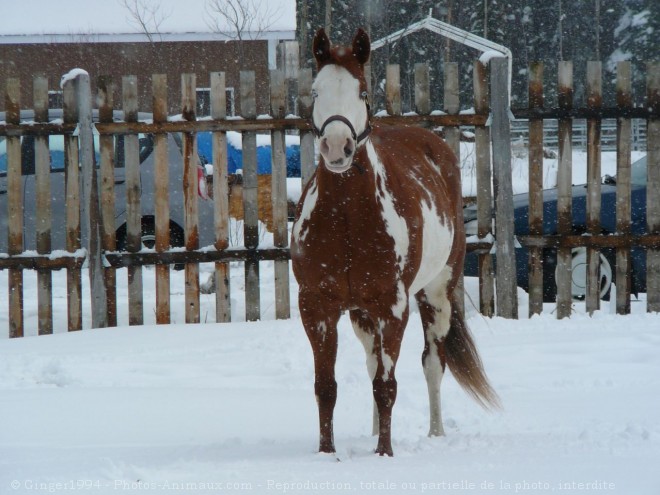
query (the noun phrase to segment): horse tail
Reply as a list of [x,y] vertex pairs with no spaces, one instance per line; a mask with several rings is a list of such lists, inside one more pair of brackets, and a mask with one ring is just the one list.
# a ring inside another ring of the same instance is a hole
[[501,409],[501,404],[499,397],[490,384],[486,375],[474,341],[462,314],[453,304],[450,331],[444,340],[446,360],[449,368],[461,387],[485,409]]

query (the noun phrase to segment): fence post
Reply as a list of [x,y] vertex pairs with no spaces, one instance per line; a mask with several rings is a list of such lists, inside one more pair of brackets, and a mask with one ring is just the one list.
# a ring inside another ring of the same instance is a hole
[[[125,175],[126,181],[126,247],[129,252],[136,253],[141,250],[142,240],[141,215],[141,191],[139,153],[139,141],[136,133],[124,136]],[[143,325],[143,275],[141,266],[129,266],[127,269],[128,279],[129,314],[129,325]],[[137,122],[138,112],[137,76],[124,76],[122,82],[124,120],[128,122]]]
[[107,303],[102,260],[101,255],[101,246],[98,185],[95,163],[93,133],[91,84],[89,74],[85,72],[77,75],[76,82],[78,109],[78,121],[81,167],[83,176],[82,187],[82,216],[84,230],[87,234],[85,247],[87,251],[90,282],[91,296],[92,328],[99,328],[107,327]]
[[[543,120],[539,118],[534,118],[533,113],[529,121],[529,234],[534,235],[543,235]],[[530,247],[528,260],[529,278],[529,316],[541,313],[543,308],[543,266],[542,262],[543,252],[542,248]],[[530,110],[543,109],[543,64],[538,62],[530,65],[529,74],[528,103]]]
[[[278,248],[286,248],[288,244],[287,213],[288,208],[286,180],[287,174],[285,131],[271,131],[272,149],[272,197],[273,227],[274,245]],[[276,260],[274,264],[275,276],[275,307],[277,319],[289,319],[290,312],[289,260]],[[270,99],[271,113],[272,118],[285,118],[286,94],[285,80],[283,71],[271,71],[270,75],[271,89]]]
[[508,59],[500,57],[491,59],[491,100],[492,122],[491,130],[493,153],[494,185],[496,214],[496,242],[497,262],[496,271],[497,315],[507,318],[518,318],[517,299],[516,255],[514,245],[514,226],[511,160],[511,148],[508,91]]
[[[492,204],[492,187],[490,129],[486,126],[475,126],[476,177],[477,199],[477,232],[479,240],[492,236],[493,217]],[[479,272],[479,282],[480,312],[487,317],[493,317],[495,310],[495,298],[493,274],[493,262],[491,253],[478,254]],[[474,97],[475,113],[488,116],[489,110],[489,99],[487,67],[477,59],[474,63]]]
[[[35,136],[34,142],[35,148],[36,217],[36,245],[38,254],[45,255],[51,252],[51,236],[52,222],[50,157],[48,136]],[[52,311],[53,307],[52,296],[52,271],[42,269],[37,271],[38,283],[38,317],[39,335],[53,333]],[[33,82],[35,122],[48,122],[48,79],[42,76],[36,76]]]
[[[183,179],[184,197],[184,216],[185,246],[187,251],[194,251],[199,249],[198,197],[198,174],[197,167],[198,161],[196,135],[192,132],[184,132],[183,137],[183,145],[184,175]],[[186,323],[200,323],[200,318],[199,265],[195,263],[185,263],[185,317]],[[184,119],[190,121],[196,121],[196,79],[195,74],[190,73],[181,75],[182,107],[182,114]]]
[[[81,248],[80,222],[80,188],[79,165],[79,151],[78,136],[70,135],[65,135],[64,139],[66,171],[65,175],[66,187],[66,237],[67,251],[73,254]],[[68,331],[82,330],[82,284],[80,268],[68,268],[67,274]],[[73,80],[67,79],[63,86],[63,117],[64,123],[76,123],[78,119],[78,110],[76,102],[75,88]]]
[[[115,140],[113,135],[102,135],[99,137],[100,169],[101,180],[100,185],[101,222],[102,234],[102,249],[106,251],[116,251],[115,198]],[[104,123],[113,122],[113,99],[114,85],[110,76],[100,76],[98,80],[98,93],[97,97],[99,109],[99,122]],[[117,326],[116,270],[114,267],[109,266],[104,268],[108,321],[108,326],[112,327]]]
[[[158,133],[154,135],[155,199],[155,251],[161,253],[169,249],[171,243],[170,232],[169,178],[168,139],[167,133]],[[170,266],[166,264],[157,264],[155,268],[156,276],[156,324],[167,324],[171,322],[170,287]],[[153,74],[152,79],[152,102],[154,123],[167,123],[168,106],[167,95],[167,76],[163,74]]]
[[[560,236],[571,235],[572,231],[572,120],[570,116],[559,119],[558,126],[559,165],[557,183],[557,231]],[[557,251],[556,285],[557,319],[570,317],[572,308],[572,265],[571,248],[559,247]],[[572,62],[562,61],[559,63],[558,84],[558,103],[560,109],[568,114],[572,109],[573,103],[573,67]]]
[[[616,206],[617,234],[627,236],[632,233],[631,228],[631,118],[619,117],[617,121],[617,141]],[[630,271],[631,267],[630,248],[616,248],[616,313],[625,315],[630,313],[631,282]],[[617,108],[622,114],[632,109],[631,74],[631,63],[627,61],[617,63],[616,96]]]
[[[244,243],[246,250],[256,256],[250,256],[245,262],[246,321],[257,321],[260,317],[259,266],[259,261],[255,254],[259,243],[258,222],[258,190],[256,144],[256,132],[243,132],[243,179],[244,223]],[[241,115],[246,118],[256,118],[255,72],[251,71],[240,71]]]
[[[601,199],[601,118],[588,118],[587,126],[587,233],[591,235],[598,235],[602,232],[600,227]],[[596,248],[588,247],[587,252],[587,263],[586,310],[590,315],[600,307],[600,251]],[[590,110],[599,110],[602,106],[602,72],[601,61],[588,61],[587,66],[587,105]]]
[[386,66],[386,84],[385,88],[386,96],[386,110],[389,115],[401,115],[400,77],[400,66],[397,64],[391,64]]
[[[7,136],[6,142],[8,161],[7,167],[8,225],[8,255],[14,255],[22,254],[24,248],[23,229],[23,208],[21,142],[19,136]],[[10,268],[8,273],[9,285],[9,338],[24,337],[23,288],[23,270],[19,268]],[[5,98],[6,119],[9,124],[20,124],[20,80],[16,78],[7,79]]]
[[[648,176],[647,183],[647,233],[653,235],[660,235],[660,118],[650,117],[647,122],[647,172]],[[647,248],[647,312],[660,312],[660,248]],[[647,100],[646,104],[656,116],[660,111],[660,63],[647,63]]]
[[[215,245],[216,249],[223,250],[228,247],[228,223],[229,219],[227,139],[225,132],[213,132],[212,136],[213,158],[213,186]],[[229,322],[231,318],[230,275],[230,266],[229,262],[215,263],[216,311],[216,322]],[[226,105],[225,72],[214,72],[210,74],[211,88],[211,118],[216,119],[226,119]]]

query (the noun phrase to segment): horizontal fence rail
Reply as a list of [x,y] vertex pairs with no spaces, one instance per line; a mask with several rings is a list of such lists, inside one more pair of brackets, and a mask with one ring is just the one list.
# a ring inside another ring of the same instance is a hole
[[[241,74],[240,117],[226,118],[224,72],[210,73],[211,117],[195,117],[195,78],[184,74],[181,79],[181,116],[167,116],[167,89],[173,82],[154,74],[152,119],[139,118],[136,100],[137,80],[129,75],[117,84],[105,77],[98,80],[92,139],[82,131],[75,82],[65,84],[62,117],[50,122],[46,107],[48,81],[34,79],[35,110],[31,122],[20,121],[21,82],[12,78],[7,84],[4,121],[0,123],[0,141],[4,141],[7,169],[0,172],[0,184],[6,184],[6,218],[0,225],[0,237],[7,238],[7,252],[0,252],[0,270],[7,270],[9,337],[25,335],[23,270],[38,271],[39,334],[53,333],[53,271],[66,270],[67,330],[83,328],[83,273],[97,255],[102,265],[104,325],[117,325],[117,269],[128,270],[128,324],[143,325],[145,313],[153,310],[157,323],[171,322],[171,272],[176,266],[185,269],[185,321],[200,322],[200,263],[212,263],[215,292],[215,321],[231,321],[230,262],[241,262],[245,269],[246,320],[257,320],[262,315],[260,261],[274,262],[276,318],[290,317],[289,244],[285,134],[300,135],[301,180],[304,187],[314,170],[314,142],[310,121],[312,72],[302,68],[294,85],[279,70],[270,73],[270,114],[257,116],[254,73]],[[492,139],[524,140],[529,156],[529,230],[516,238],[526,252],[529,273],[530,315],[543,310],[544,255],[556,251],[557,317],[571,315],[571,249],[587,248],[589,263],[588,311],[598,309],[596,260],[603,250],[616,250],[617,313],[630,312],[632,249],[646,250],[647,311],[660,311],[660,113],[658,64],[648,65],[648,104],[642,108],[631,106],[629,64],[618,64],[616,107],[606,108],[599,102],[599,65],[591,65],[589,86],[592,97],[587,108],[574,108],[571,63],[559,65],[559,107],[548,109],[543,97],[543,65],[530,66],[530,101],[528,109],[513,110],[514,122],[498,117],[491,126],[490,69],[476,61],[473,69],[474,111],[460,113],[457,66],[447,65],[442,111],[431,111],[428,66],[420,63],[415,70],[415,114],[401,114],[398,66],[387,69],[387,109],[371,118],[375,126],[402,125],[439,129],[460,159],[462,129],[473,129],[477,193],[477,236],[466,248],[479,259],[479,309],[486,316],[503,313],[496,305],[496,276],[503,260],[495,264],[494,198],[509,179],[500,167],[506,167],[505,147],[494,149]],[[591,223],[586,233],[573,231],[571,198],[571,149],[584,145],[589,157]],[[600,153],[613,145],[617,152],[617,231],[601,232],[598,213]],[[228,174],[227,138],[229,132],[241,132],[243,145],[242,210],[243,238],[230,243],[231,189]],[[631,231],[630,152],[641,147],[648,151],[647,219],[644,233]],[[544,146],[559,149],[557,231],[544,231],[542,183]],[[48,136],[64,136],[64,218],[58,218],[48,199],[55,182],[48,161]],[[209,132],[212,137],[212,200],[201,199],[196,133]],[[32,232],[24,221],[24,191],[22,161],[26,152],[35,156],[37,214]],[[265,184],[256,169],[256,133],[271,135],[272,173]],[[141,177],[141,136],[153,135],[153,184],[146,185]],[[155,265],[155,308],[145,307],[143,267]],[[269,229],[273,234],[273,246],[260,243],[261,213],[266,206],[270,212]],[[95,224],[99,227],[100,249],[95,256],[84,239]],[[177,137],[182,165],[177,173],[171,166],[171,138]],[[145,208],[154,206],[148,226],[153,245],[144,248]],[[66,245],[53,248],[54,225],[63,225]],[[513,222],[501,222],[498,237],[513,236]],[[291,115],[290,87],[297,87],[296,116]],[[36,251],[24,250],[26,236],[37,236]],[[97,141],[98,155],[83,156],[93,140]],[[82,181],[85,167],[96,171],[96,179]],[[201,208],[211,208],[211,221],[201,221]],[[21,149],[25,137],[34,137],[33,149]],[[212,232],[211,242],[200,244],[200,234]],[[175,215],[182,217],[180,231],[171,227]],[[172,210],[172,201],[180,201],[182,211]],[[122,157],[121,180],[115,164]],[[147,189],[154,192],[148,201],[143,196]],[[493,149],[501,163],[493,164]],[[89,208],[92,200],[100,209]]]

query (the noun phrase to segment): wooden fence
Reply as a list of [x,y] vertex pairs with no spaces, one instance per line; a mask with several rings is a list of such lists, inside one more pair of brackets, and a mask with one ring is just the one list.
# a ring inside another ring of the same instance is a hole
[[[83,74],[64,85],[64,121],[47,122],[47,81],[38,77],[34,79],[35,110],[33,123],[20,122],[20,81],[8,79],[6,95],[6,123],[0,123],[0,137],[6,137],[7,158],[8,252],[0,255],[0,270],[8,269],[9,336],[18,338],[24,334],[23,270],[38,270],[39,334],[53,333],[52,270],[67,269],[68,330],[82,329],[82,264],[89,268],[93,327],[117,325],[117,268],[127,267],[129,325],[144,323],[143,266],[156,266],[156,322],[170,322],[170,265],[185,264],[185,320],[191,323],[200,321],[199,263],[214,263],[216,285],[215,318],[218,322],[230,321],[229,261],[241,261],[245,268],[246,320],[261,318],[259,261],[274,260],[276,318],[290,317],[286,176],[284,133],[294,131],[300,134],[302,179],[304,185],[314,172],[314,140],[310,124],[312,70],[302,68],[298,75],[297,117],[287,116],[290,85],[281,71],[270,72],[270,116],[257,116],[254,72],[240,73],[240,119],[226,119],[224,73],[211,73],[211,119],[195,118],[195,76],[182,74],[181,118],[167,118],[167,81],[163,75],[153,75],[153,121],[138,121],[136,77],[124,76],[121,85],[123,121],[113,120],[113,82],[101,77],[97,84],[98,122],[92,126],[91,92]],[[597,265],[599,248],[617,248],[617,312],[630,312],[630,247],[647,248],[648,311],[660,311],[660,74],[657,63],[648,66],[648,93],[645,108],[633,107],[630,92],[630,64],[619,63],[617,107],[603,108],[600,96],[600,63],[589,63],[588,103],[586,108],[573,108],[572,64],[563,61],[559,67],[560,96],[558,108],[545,108],[543,97],[543,66],[531,65],[529,109],[515,111],[516,117],[529,119],[530,200],[529,235],[517,238],[529,250],[530,314],[542,310],[542,249],[558,248],[558,318],[571,315],[571,247],[587,246],[590,265],[587,307],[590,312],[598,308]],[[510,125],[506,94],[506,61],[494,58],[489,69],[477,61],[474,65],[474,113],[460,113],[457,64],[446,64],[443,112],[432,112],[428,65],[419,64],[415,71],[415,114],[401,115],[397,66],[389,67],[386,85],[387,115],[373,118],[376,125],[415,125],[443,128],[445,138],[459,155],[460,126],[475,128],[475,144],[479,242],[467,246],[478,255],[480,276],[480,311],[485,315],[517,316],[511,173]],[[618,118],[618,149],[617,232],[603,235],[600,230],[600,123],[603,118]],[[589,212],[588,236],[574,234],[571,224],[571,127],[574,118],[588,118]],[[633,236],[630,227],[630,119],[646,119],[648,151],[647,233]],[[51,252],[50,170],[48,140],[50,135],[64,135],[66,156],[66,253]],[[543,119],[559,119],[559,180],[558,233],[542,232]],[[227,131],[241,131],[243,138],[244,239],[241,248],[228,246]],[[167,137],[170,132],[182,134],[185,250],[170,248]],[[256,136],[256,132],[271,134],[272,168],[273,247],[259,247],[258,227]],[[155,209],[155,250],[142,250],[139,144],[138,134],[154,134],[156,204]],[[21,180],[21,136],[35,135],[37,206],[37,252],[24,252],[23,203]],[[196,132],[212,132],[213,149],[213,226],[199,225]],[[126,195],[126,251],[117,252],[114,184],[115,138],[124,135]],[[215,241],[212,247],[199,245],[200,228],[213,228]],[[99,134],[100,164],[94,166],[92,129]],[[495,269],[492,261],[493,235],[499,256]],[[81,246],[81,222],[89,234],[85,246]],[[497,219],[493,233],[493,210]]]

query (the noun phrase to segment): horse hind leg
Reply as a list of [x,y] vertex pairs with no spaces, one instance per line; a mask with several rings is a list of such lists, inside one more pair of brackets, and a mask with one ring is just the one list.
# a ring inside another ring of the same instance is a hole
[[430,419],[429,436],[440,436],[444,435],[442,420],[440,387],[446,365],[446,359],[444,339],[449,332],[451,320],[451,295],[448,290],[452,270],[446,266],[437,278],[416,294],[418,304],[424,332],[425,342],[422,358],[423,369],[427,384],[429,397]]
[[[366,362],[368,374],[372,384],[376,375],[378,364],[377,357],[374,352],[374,345],[375,333],[373,324],[364,311],[358,310],[351,310],[350,317],[354,331],[364,348],[366,356]],[[374,398],[373,403],[372,426],[372,435],[375,436],[379,434],[379,418],[377,405]]]

